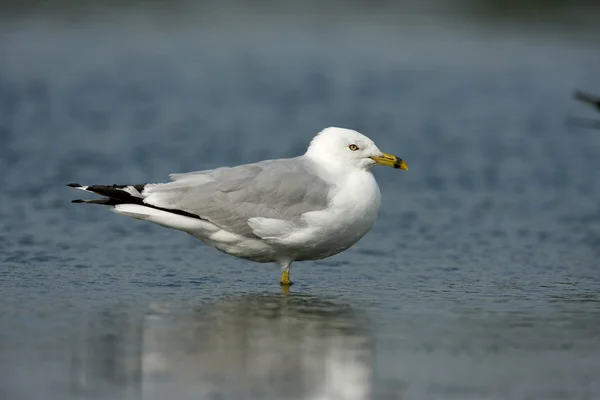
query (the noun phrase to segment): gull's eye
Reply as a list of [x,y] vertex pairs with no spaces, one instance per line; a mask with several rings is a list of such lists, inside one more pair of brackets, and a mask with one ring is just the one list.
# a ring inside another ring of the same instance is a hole
[[359,147],[355,144],[351,144],[350,143],[349,148],[351,151],[355,151],[359,150]]

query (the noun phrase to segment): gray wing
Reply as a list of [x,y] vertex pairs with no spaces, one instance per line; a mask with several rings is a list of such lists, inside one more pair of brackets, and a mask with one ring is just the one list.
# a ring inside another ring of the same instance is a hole
[[221,168],[213,170],[171,175],[174,182],[147,186],[143,193],[145,197],[144,202],[161,208],[181,210],[197,215],[226,230],[247,237],[256,237],[248,223],[249,218],[259,217],[279,219],[298,224],[302,215],[307,212],[326,209],[331,185],[319,177],[312,163],[302,157],[288,159],[273,160],[227,168]]

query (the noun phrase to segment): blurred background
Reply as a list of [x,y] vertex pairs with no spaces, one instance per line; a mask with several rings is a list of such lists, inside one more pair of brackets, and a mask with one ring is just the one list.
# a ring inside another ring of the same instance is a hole
[[[600,120],[599,112],[572,97],[576,88],[600,95],[600,9],[595,1],[428,0],[384,1],[34,1],[4,0],[0,6],[0,396],[4,399],[362,399],[594,399],[600,397],[600,131],[585,122]],[[358,245],[325,261],[294,263],[290,292],[280,292],[277,267],[242,261],[217,252],[185,234],[117,216],[102,207],[72,205],[69,201],[80,196],[63,185],[162,182],[170,174],[302,154],[311,138],[322,128],[333,125],[356,129],[371,137],[382,149],[407,160],[409,172],[375,169],[383,200],[378,224]]]

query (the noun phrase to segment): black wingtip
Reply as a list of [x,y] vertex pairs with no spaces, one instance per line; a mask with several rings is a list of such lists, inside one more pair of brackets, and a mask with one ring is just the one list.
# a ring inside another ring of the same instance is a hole
[[82,203],[86,202],[82,199],[75,199],[77,200],[72,200],[71,203]]
[[69,187],[78,188],[83,186],[77,183],[70,183],[66,185]]

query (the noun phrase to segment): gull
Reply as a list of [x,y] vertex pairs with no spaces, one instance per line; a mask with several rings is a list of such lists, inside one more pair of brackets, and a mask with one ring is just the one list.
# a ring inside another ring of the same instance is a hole
[[268,160],[237,166],[169,175],[171,182],[127,185],[82,185],[70,182],[70,187],[104,196],[99,199],[84,200],[78,199],[71,202],[107,205],[117,214],[151,222],[165,227],[183,231],[222,252],[240,258],[260,263],[275,262],[281,269],[280,285],[290,286],[290,266],[295,261],[319,260],[335,255],[353,246],[371,229],[376,221],[381,202],[380,190],[371,170],[376,164],[408,171],[407,163],[396,156],[382,152],[371,139],[354,130],[336,127],[328,127],[319,132],[311,141],[304,155],[292,158]]

